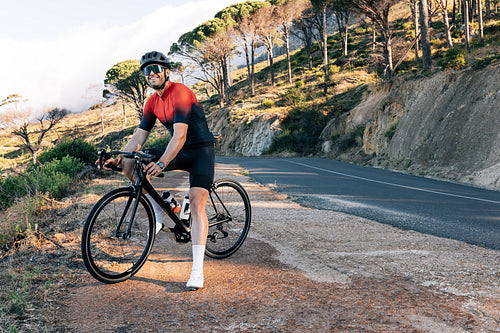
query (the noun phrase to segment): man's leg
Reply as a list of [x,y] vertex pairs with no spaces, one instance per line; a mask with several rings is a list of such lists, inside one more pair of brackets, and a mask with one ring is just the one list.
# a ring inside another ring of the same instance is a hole
[[189,192],[189,196],[191,213],[191,218],[192,224],[191,231],[193,255],[193,263],[191,275],[189,280],[187,283],[187,287],[195,290],[203,287],[204,280],[203,273],[203,265],[205,249],[208,231],[208,221],[205,210],[208,197],[209,191],[201,187],[192,187]]

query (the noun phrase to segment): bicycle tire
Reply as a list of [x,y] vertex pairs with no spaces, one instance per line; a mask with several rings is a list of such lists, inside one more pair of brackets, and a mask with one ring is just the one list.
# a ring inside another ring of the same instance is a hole
[[[152,206],[146,197],[142,193],[131,225],[129,238],[123,235],[128,228],[133,209],[136,199],[136,195],[132,188],[119,188],[104,195],[95,205],[89,215],[83,229],[81,247],[83,260],[87,269],[93,277],[102,282],[110,284],[123,281],[131,277],[143,266],[151,250],[154,240],[156,224]],[[124,218],[119,231],[117,227],[123,214]]]
[[222,179],[215,182],[210,192],[206,210],[209,223],[208,236],[206,247],[205,254],[211,258],[220,259],[228,257],[236,252],[241,246],[245,240],[249,231],[251,222],[251,206],[249,197],[242,185],[235,181],[228,179]]

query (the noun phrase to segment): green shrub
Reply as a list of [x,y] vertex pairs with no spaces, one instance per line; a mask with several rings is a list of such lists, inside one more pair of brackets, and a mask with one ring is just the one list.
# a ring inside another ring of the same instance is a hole
[[295,87],[298,88],[302,88],[305,84],[304,80],[298,80],[297,82],[296,80]]
[[473,65],[473,69],[478,70],[483,68],[487,66],[497,59],[500,59],[500,55],[489,55],[482,59],[478,59]]
[[321,111],[315,109],[299,108],[290,112],[287,117],[283,120],[282,125],[283,130],[279,136],[275,137],[267,153],[277,152],[287,150],[303,154],[315,153],[319,140],[319,136],[323,128],[326,118]]
[[65,140],[58,144],[52,148],[40,154],[37,159],[38,163],[44,164],[50,161],[57,159],[61,161],[65,156],[70,156],[82,162],[87,165],[93,165],[96,159],[96,148],[91,144],[84,141],[85,140],[77,139],[75,140]]
[[44,164],[33,165],[29,166],[24,175],[26,189],[28,194],[35,195],[44,194],[57,199],[64,197],[67,193],[73,181],[74,176],[81,170],[84,165],[84,163],[73,157],[69,156],[65,156],[60,160],[56,159]]
[[336,65],[330,65],[328,71],[330,75],[339,73],[340,71],[340,67]]
[[339,50],[334,51],[331,55],[330,57],[333,58],[333,59],[342,57],[343,51],[341,49],[337,49]]
[[289,89],[286,93],[282,95],[282,100],[285,105],[292,106],[299,106],[302,104],[306,101],[306,97],[305,95],[302,91],[302,89],[295,87]]
[[16,175],[18,176],[13,176],[0,178],[0,210],[3,210],[10,206],[15,200],[15,199],[26,195],[27,193],[26,189],[24,185],[24,178],[20,175]]
[[366,61],[362,59],[357,59],[357,60],[352,63],[354,64],[352,64],[354,68],[362,67],[367,65]]
[[358,35],[363,35],[367,33],[367,29],[365,27],[361,27],[361,26],[357,28],[354,31],[355,34]]
[[333,144],[337,149],[339,153],[344,151],[352,147],[361,146],[365,128],[363,125],[359,125],[350,132],[343,135],[335,134],[337,135],[332,135],[331,139],[333,142]]
[[448,50],[447,50],[442,60],[438,62],[438,65],[444,68],[460,69],[466,66],[467,62],[465,58],[465,55],[463,50],[458,48],[453,48]]
[[443,42],[439,39],[434,39],[430,40],[430,45],[435,46],[437,46],[441,44]]
[[59,199],[65,196],[74,182],[74,178],[81,170],[85,164],[81,161],[74,157],[65,155],[61,160],[57,159],[49,161],[44,164],[29,164],[24,173],[15,176],[5,177],[0,179],[0,210],[4,210],[13,204],[16,199],[26,196],[30,196],[47,195],[54,198]]
[[265,98],[262,102],[262,106],[266,108],[270,108],[270,107],[274,106],[274,100],[269,98]]
[[432,24],[432,28],[436,30],[443,29],[444,29],[444,23],[441,21],[433,21]]
[[462,31],[458,30],[460,29],[455,29],[451,34],[452,37],[455,38],[461,38],[462,36]]
[[216,94],[210,97],[209,101],[211,105],[218,105],[219,103],[219,96],[220,95]]
[[414,30],[414,27],[413,22],[403,22],[401,25],[401,29],[408,31],[410,31]]
[[391,124],[389,128],[384,134],[384,136],[390,139],[394,136],[398,123],[399,122],[394,122],[396,123]]
[[[42,165],[41,168],[45,170],[46,173],[60,173],[65,174],[71,177],[75,177],[81,170],[85,164],[79,160],[75,157],[71,156],[64,156],[61,160],[55,159]],[[93,158],[93,162],[96,160],[95,155]]]

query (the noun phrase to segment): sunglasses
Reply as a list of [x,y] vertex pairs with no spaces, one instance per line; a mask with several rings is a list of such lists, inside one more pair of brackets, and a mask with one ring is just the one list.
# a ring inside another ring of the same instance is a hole
[[146,76],[150,75],[151,73],[152,72],[156,74],[162,73],[161,72],[166,68],[159,65],[155,64],[156,65],[150,65],[144,68],[143,70],[143,74]]

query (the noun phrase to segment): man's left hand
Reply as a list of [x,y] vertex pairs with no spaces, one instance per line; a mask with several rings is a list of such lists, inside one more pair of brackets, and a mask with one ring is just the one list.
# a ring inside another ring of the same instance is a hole
[[147,166],[145,166],[144,170],[147,174],[148,175],[155,177],[159,176],[162,172],[162,168],[154,162],[150,162]]

